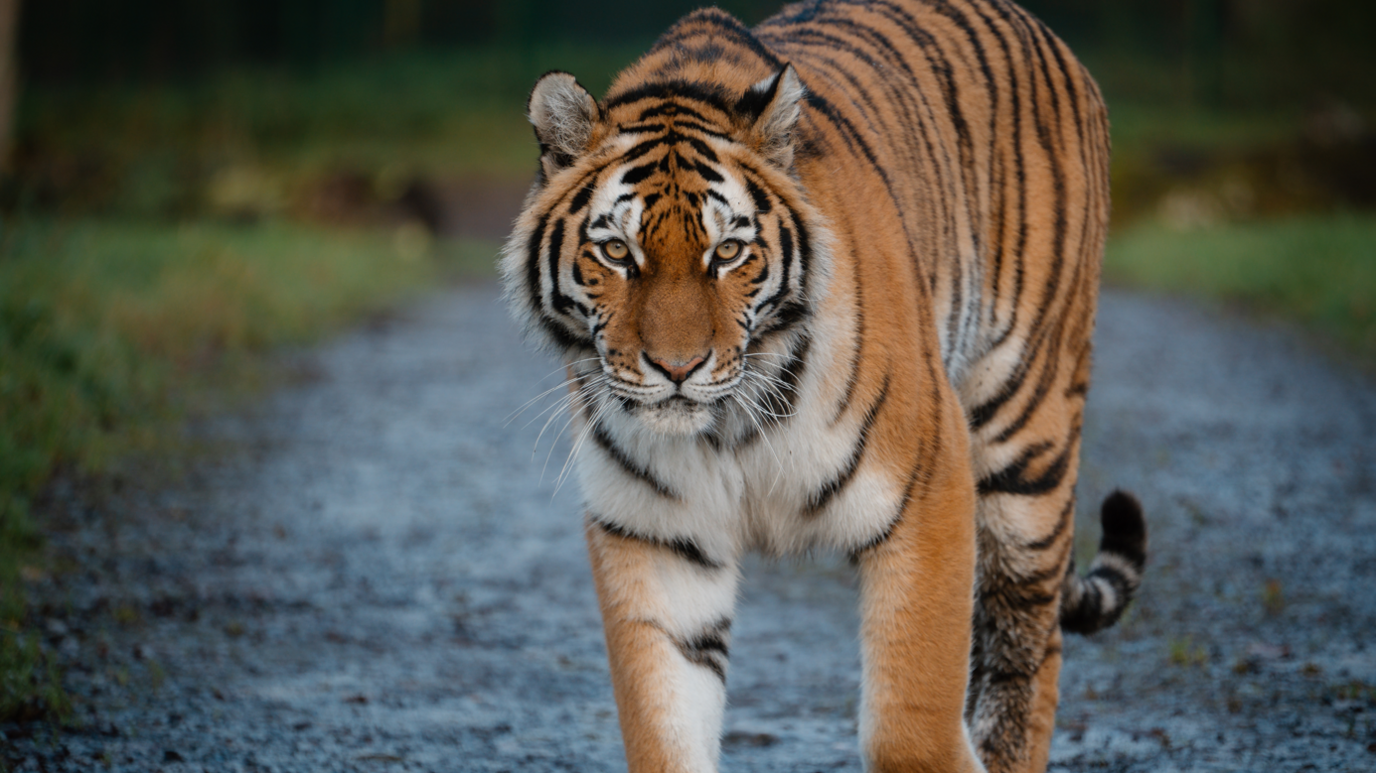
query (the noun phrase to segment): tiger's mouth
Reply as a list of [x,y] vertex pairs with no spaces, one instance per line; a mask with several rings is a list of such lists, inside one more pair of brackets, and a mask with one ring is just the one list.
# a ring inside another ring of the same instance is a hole
[[714,403],[701,402],[680,393],[654,403],[643,403],[635,401],[623,401],[623,405],[628,413],[640,421],[649,429],[660,434],[676,436],[696,435],[706,431],[711,427],[715,419]]

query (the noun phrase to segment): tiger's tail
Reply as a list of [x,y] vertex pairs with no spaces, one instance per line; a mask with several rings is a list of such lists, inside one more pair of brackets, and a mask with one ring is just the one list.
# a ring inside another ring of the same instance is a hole
[[1098,552],[1086,575],[1076,574],[1073,556],[1063,582],[1060,621],[1063,630],[1081,634],[1090,634],[1113,625],[1129,604],[1139,586],[1146,561],[1147,541],[1146,526],[1140,503],[1133,495],[1117,489],[1105,499],[1101,508],[1102,536]]

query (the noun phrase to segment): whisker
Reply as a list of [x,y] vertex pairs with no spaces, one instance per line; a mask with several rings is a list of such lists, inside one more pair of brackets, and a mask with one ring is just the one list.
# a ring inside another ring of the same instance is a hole
[[[746,380],[754,388],[765,390],[782,404],[787,404],[787,400],[779,387],[787,388],[793,391],[790,386],[781,382],[777,385],[765,379],[760,374],[749,373]],[[796,411],[780,414],[756,400],[753,400],[761,412],[776,420],[790,418],[796,415]]]
[[782,476],[783,468],[782,462],[755,414],[746,405],[742,397],[737,392],[731,395],[754,424],[761,438],[769,449],[771,454],[776,459],[776,477],[772,483],[767,496],[772,494]]
[[[584,373],[571,376],[565,379],[560,383],[544,391],[527,401],[508,416],[502,426],[506,427],[516,418],[534,403],[545,396],[574,382],[588,377],[593,373]],[[576,365],[586,362],[597,360],[601,357],[591,357],[573,361],[537,379],[537,384],[557,372],[571,368]]]
[[548,426],[576,399],[577,393],[571,392],[561,398],[526,425],[527,427],[546,413],[550,414],[538,434],[532,449],[532,461],[538,451],[538,447]]
[[558,493],[567,477],[573,463],[587,438],[596,426],[611,404],[610,401],[603,401],[588,422],[576,443],[572,448],[556,481],[556,486],[551,498]]
[[[583,386],[578,390],[571,393],[561,400],[562,407],[569,408],[576,400],[589,398],[595,391],[600,384],[593,382]],[[550,458],[559,437],[572,421],[575,414],[575,410],[571,410],[566,414],[568,418],[552,442],[545,461],[541,471],[540,480],[542,482]],[[545,432],[552,422],[560,416],[562,412],[556,411],[550,414],[537,437],[536,442],[532,450],[532,461],[538,452],[538,445]]]
[[[539,452],[539,443],[550,425],[562,415],[567,415],[567,420],[549,444],[549,453],[545,453],[545,464],[539,468],[539,478],[544,484],[545,476],[545,470],[549,465],[549,457],[554,453],[557,442],[557,437],[561,436],[574,418],[574,411],[557,410],[550,412],[548,420],[545,420],[545,425],[539,428],[539,435],[535,436],[535,446],[530,449],[531,462]],[[575,391],[567,394],[557,405],[562,409],[569,409],[576,400],[586,400],[596,392],[599,384],[595,381],[584,384]]]
[[[560,384],[545,391],[528,401],[516,411],[509,416],[504,423],[502,427],[506,427],[520,415],[530,408],[533,403],[555,391],[561,389],[566,388],[570,385],[588,377],[594,374],[585,374],[580,376],[571,377]],[[539,414],[524,426],[528,426],[540,417],[546,411],[543,411]]]

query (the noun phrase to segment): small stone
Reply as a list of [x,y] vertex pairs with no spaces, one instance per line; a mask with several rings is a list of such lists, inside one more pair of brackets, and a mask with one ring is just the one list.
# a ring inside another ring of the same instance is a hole
[[163,763],[181,762],[185,762],[184,757],[174,750],[164,750],[163,759]]

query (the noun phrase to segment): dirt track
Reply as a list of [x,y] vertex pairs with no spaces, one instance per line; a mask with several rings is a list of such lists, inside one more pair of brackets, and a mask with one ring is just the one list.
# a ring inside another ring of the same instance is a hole
[[[49,643],[67,663],[81,726],[56,733],[42,726],[5,726],[0,757],[22,771],[278,770],[591,771],[624,769],[574,485],[553,489],[568,443],[561,440],[541,478],[548,436],[531,462],[540,421],[503,423],[556,366],[523,348],[489,285],[451,291],[398,317],[292,359],[298,379],[259,410],[194,428],[211,453],[181,482],[152,495],[127,491],[94,508],[59,489],[50,505],[54,554],[75,569],[34,586],[48,616]],[[1376,389],[1309,352],[1299,337],[1181,303],[1111,292],[1103,300],[1080,489],[1082,548],[1092,547],[1094,505],[1118,484],[1141,495],[1152,528],[1152,558],[1141,600],[1118,627],[1095,638],[1069,640],[1054,770],[1376,770]],[[749,565],[735,634],[723,770],[761,771],[860,770],[854,735],[858,677],[854,575],[844,561]]]

